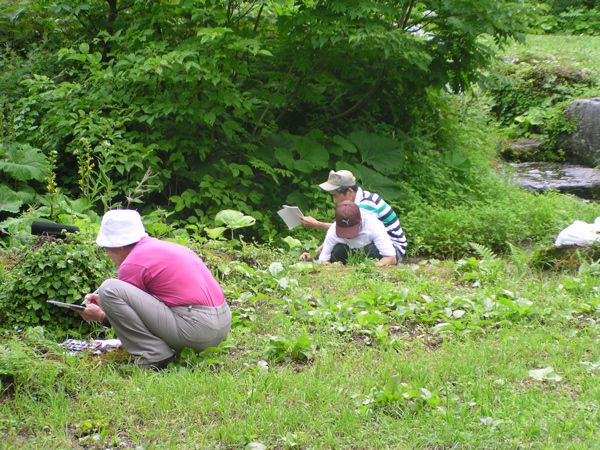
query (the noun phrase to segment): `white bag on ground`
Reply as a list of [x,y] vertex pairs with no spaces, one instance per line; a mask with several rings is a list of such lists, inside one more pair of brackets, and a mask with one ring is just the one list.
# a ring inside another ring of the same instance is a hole
[[600,241],[600,217],[597,217],[594,223],[590,224],[582,221],[577,220],[560,232],[555,241],[555,246],[587,246],[597,241]]

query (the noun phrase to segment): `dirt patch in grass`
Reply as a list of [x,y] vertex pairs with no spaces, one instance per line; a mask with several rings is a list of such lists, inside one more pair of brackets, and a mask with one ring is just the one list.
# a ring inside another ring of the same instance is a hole
[[394,326],[390,327],[390,335],[402,340],[411,341],[420,341],[428,351],[435,351],[443,344],[443,340],[440,336],[433,334],[423,325],[415,325],[407,327]]
[[579,329],[584,329],[597,324],[598,320],[597,316],[589,313],[580,313],[573,316],[577,321],[576,326]]
[[356,344],[358,346],[371,346],[375,343],[373,337],[367,334],[363,333],[352,333],[351,338],[352,342]]
[[569,383],[564,380],[558,382],[529,379],[520,381],[516,384],[517,388],[525,390],[537,389],[546,392],[552,392],[560,394],[564,394],[573,400],[576,400],[580,397],[581,389],[579,385],[574,385]]

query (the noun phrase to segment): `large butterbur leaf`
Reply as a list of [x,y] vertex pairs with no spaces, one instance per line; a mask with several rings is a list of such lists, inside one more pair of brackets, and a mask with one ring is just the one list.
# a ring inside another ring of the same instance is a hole
[[354,144],[358,150],[362,158],[363,162],[374,168],[377,171],[389,175],[398,173],[402,167],[404,156],[404,152],[401,143],[394,139],[384,136],[364,131],[357,131],[351,133],[348,137]]
[[0,185],[0,211],[5,211],[13,213],[17,213],[22,205],[23,205],[23,201],[17,193],[13,191],[5,185]]
[[48,162],[45,156],[37,149],[26,144],[13,143],[9,144],[0,144],[0,171],[5,173],[15,180],[24,181],[34,180],[41,181],[46,177],[49,171]]
[[452,150],[441,154],[445,164],[446,165],[456,170],[468,170],[472,164],[470,159],[465,155],[461,152],[457,150]]
[[281,135],[276,149],[274,155],[278,162],[289,169],[305,173],[309,173],[315,170],[327,167],[329,160],[329,152],[323,145],[314,138],[310,136],[294,136],[286,133]]
[[231,229],[235,229],[242,228],[254,225],[256,221],[254,217],[246,215],[239,211],[233,210],[221,210],[215,217],[215,224],[222,224]]
[[379,194],[385,199],[389,201],[398,200],[402,199],[399,180],[385,175],[363,165],[354,165],[344,164],[344,167],[338,167],[338,169],[343,168],[350,170],[354,174],[361,185],[365,186],[368,191],[375,192]]

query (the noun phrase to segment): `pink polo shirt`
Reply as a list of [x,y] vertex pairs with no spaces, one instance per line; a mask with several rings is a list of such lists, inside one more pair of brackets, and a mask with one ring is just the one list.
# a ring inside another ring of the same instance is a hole
[[132,284],[162,301],[170,307],[188,305],[200,305],[214,307],[224,304],[224,294],[219,284],[213,277],[201,259],[191,250],[181,245],[149,237],[145,237],[138,242],[118,268],[118,279]]

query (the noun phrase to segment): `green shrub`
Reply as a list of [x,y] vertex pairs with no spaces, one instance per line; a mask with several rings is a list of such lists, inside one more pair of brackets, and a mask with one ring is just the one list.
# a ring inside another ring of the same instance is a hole
[[[490,182],[490,194],[482,200],[468,204],[460,204],[450,209],[441,209],[429,204],[404,216],[403,225],[410,239],[410,253],[415,254],[427,254],[443,257],[455,258],[472,253],[472,243],[482,244],[496,252],[505,252],[509,250],[509,244],[525,244],[534,242],[544,244],[551,244],[561,229],[576,219],[592,222],[600,213],[598,205],[553,192],[542,194],[532,193],[513,186]],[[491,192],[496,192],[493,198]]]
[[365,414],[371,413],[377,410],[383,410],[384,414],[400,416],[411,413],[415,413],[421,410],[426,409],[434,408],[443,402],[443,397],[436,392],[432,392],[423,387],[419,388],[400,381],[399,375],[393,375],[384,382],[383,386],[374,386],[366,396],[362,398],[359,406],[358,413]]
[[600,6],[593,6],[584,2],[571,2],[567,5],[558,5],[554,1],[552,5],[540,5],[541,14],[538,15],[533,25],[534,31],[538,32],[541,34],[546,33],[567,34],[600,35]]
[[42,239],[36,244],[23,251],[19,258],[20,262],[6,274],[6,281],[0,289],[0,308],[4,327],[21,327],[43,325],[61,335],[79,330],[79,332],[91,330],[76,312],[46,304],[46,300],[53,299],[71,303],[82,301],[84,295],[95,290],[110,274],[110,263],[98,247],[86,241],[83,237],[77,236],[65,241]]
[[526,54],[519,57],[510,63],[499,63],[489,75],[486,82],[486,89],[491,98],[489,105],[494,116],[501,124],[507,127],[510,135],[514,137],[537,135],[543,138],[551,137],[569,128],[563,116],[563,110],[566,104],[575,98],[591,94],[594,87],[594,80],[588,72],[558,64],[555,59]]
[[316,348],[311,338],[307,333],[297,338],[289,338],[278,336],[271,336],[265,350],[266,357],[276,362],[288,360],[300,363],[312,361],[315,355]]

